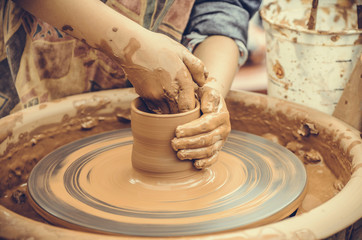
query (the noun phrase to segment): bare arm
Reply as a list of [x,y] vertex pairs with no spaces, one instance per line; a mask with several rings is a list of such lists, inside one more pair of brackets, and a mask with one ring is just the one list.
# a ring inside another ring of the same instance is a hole
[[223,36],[214,35],[216,36],[210,36],[204,41],[198,45],[194,51],[194,55],[204,62],[205,67],[209,72],[209,76],[214,78],[212,81],[207,83],[206,85],[214,88],[220,92],[224,98],[230,89],[231,85],[236,73],[238,67],[239,51],[238,47],[233,39]]
[[195,83],[201,87],[205,81],[204,64],[189,52],[185,47],[164,35],[151,32],[106,5],[98,0],[15,0],[19,5],[32,14],[78,39],[85,41],[89,45],[102,51],[112,58],[122,66],[136,91],[146,102],[151,110],[158,113],[174,113],[187,111],[195,107],[195,99],[194,95]]
[[108,39],[112,33],[112,31],[119,31],[125,33],[123,39],[117,39],[119,46],[123,49],[127,45],[131,38],[140,38],[142,34],[146,34],[146,30],[139,25],[110,8],[100,1],[98,0],[47,0],[16,0],[15,2],[23,8],[39,18],[80,40],[86,40],[87,44],[95,48],[98,48],[110,54],[111,49],[105,46],[104,42],[108,42]]

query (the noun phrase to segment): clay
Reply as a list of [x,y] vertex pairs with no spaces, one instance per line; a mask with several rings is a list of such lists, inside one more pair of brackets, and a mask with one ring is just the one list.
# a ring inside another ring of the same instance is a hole
[[[185,67],[175,71],[177,75],[173,75],[165,69],[156,65],[147,67],[142,65],[150,65],[145,63],[144,56],[139,56],[140,52],[145,54],[140,42],[136,38],[131,38],[126,46],[121,50],[116,51],[114,55],[121,63],[121,65],[127,74],[128,79],[131,81],[137,92],[146,102],[149,109],[156,113],[162,114],[175,113],[188,111],[195,108],[194,87],[195,87],[192,82],[188,82],[191,78],[190,72]],[[103,39],[100,48],[104,49],[108,49],[107,52],[113,52],[112,47]],[[110,34],[111,39],[117,40],[119,37],[118,35]],[[172,57],[167,53],[158,53],[166,55],[163,57],[166,59]],[[159,60],[166,66],[170,63],[167,63],[163,60]],[[171,61],[173,63],[178,60],[173,58]],[[147,75],[147,79],[143,78]],[[173,69],[173,67],[168,68]]]
[[276,62],[273,66],[273,71],[274,71],[276,76],[280,79],[282,79],[284,76],[284,70],[280,63],[277,60]]
[[[109,104],[106,98],[102,99],[95,98],[87,101],[85,100],[75,101],[71,103],[76,110],[76,116],[70,117],[66,113],[58,124],[49,124],[46,126],[41,126],[28,132],[24,132],[20,134],[19,139],[16,144],[9,143],[7,148],[2,150],[0,157],[1,168],[0,169],[0,183],[0,196],[3,196],[5,190],[13,188],[17,185],[25,183],[29,173],[36,163],[47,154],[49,149],[53,149],[75,140],[82,138],[91,134],[98,133],[102,131],[130,127],[130,122],[119,121],[115,115],[129,116],[129,109],[116,108],[114,113],[98,117],[92,117],[90,116],[100,111]],[[3,142],[13,139],[11,130],[15,127],[18,122],[23,122],[23,114],[20,112],[1,120],[11,128],[4,128],[9,133],[4,136]],[[85,131],[84,124],[90,121],[98,123],[92,127],[88,129],[93,131]],[[38,107],[45,110],[44,106],[40,105]],[[125,91],[124,96],[131,94]],[[25,161],[20,162],[21,158]],[[92,104],[96,101],[96,105]]]
[[[34,209],[29,203],[27,196],[27,184],[25,183],[10,189],[9,189],[5,191],[0,199],[0,204],[5,207],[12,210],[14,212],[26,217],[37,221],[40,222],[46,223],[46,220],[39,215],[34,211]],[[20,191],[21,195],[21,196],[25,196],[23,200],[24,201],[18,202],[13,200],[13,198],[14,194],[18,194]]]
[[[336,177],[324,163],[320,163],[318,164],[310,164],[306,165],[306,168],[308,176],[308,186],[307,184],[308,191],[302,203],[297,212],[297,216],[298,215],[308,212],[315,208],[319,206],[333,197],[337,194],[343,189],[336,189],[335,184],[337,182],[342,182],[336,178]],[[323,185],[322,189],[321,187],[322,183]]]
[[[262,110],[266,107],[271,108],[275,106],[269,106],[261,99],[256,97],[248,99],[247,104],[240,106],[236,99],[228,102],[228,109],[234,109],[238,107],[243,110],[243,113],[235,112],[231,117],[232,128],[248,132],[253,132],[259,135],[267,133],[278,136],[278,141],[284,146],[290,146],[289,143],[297,144],[305,153],[312,149],[319,152],[324,158],[327,166],[338,179],[345,183],[349,180],[351,171],[351,164],[340,152],[344,150],[338,148],[338,143],[349,138],[343,133],[336,130],[332,122],[328,128],[322,128],[317,122],[307,121],[307,111],[300,105],[295,106],[294,110],[288,110],[288,112],[293,112],[293,117],[287,116],[279,112],[272,116],[269,111]],[[318,134],[313,134],[302,136],[298,133],[300,126],[304,126],[307,122],[314,125],[314,128],[318,129]],[[326,120],[330,116],[321,115],[319,111],[312,112],[321,120]],[[361,142],[359,141],[350,145],[356,148],[357,145],[361,146]],[[253,100],[258,102],[258,105],[252,103]],[[335,159],[340,159],[340,161],[335,161]],[[242,118],[238,117],[242,114]],[[323,137],[323,141],[319,140]],[[237,94],[232,95],[236,96]]]
[[134,168],[140,171],[144,171],[155,176],[167,174],[168,178],[172,179],[172,173],[179,177],[186,177],[187,175],[194,174],[192,170],[194,170],[191,161],[180,161],[175,152],[171,146],[171,141],[175,136],[176,127],[194,120],[200,118],[200,107],[198,103],[196,108],[188,112],[175,114],[156,114],[147,112],[147,107],[139,97],[131,103],[131,123],[134,140],[132,152],[132,164]]
[[62,31],[73,31],[73,30],[72,26],[68,25],[64,25],[62,28]]

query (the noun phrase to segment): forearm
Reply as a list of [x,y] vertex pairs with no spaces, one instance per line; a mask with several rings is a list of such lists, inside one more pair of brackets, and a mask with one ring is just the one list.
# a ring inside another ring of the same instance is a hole
[[[132,38],[139,39],[141,35],[148,31],[136,23],[125,17],[98,0],[13,0],[23,8],[37,17],[41,19],[74,37],[86,42],[92,47],[97,48],[110,55],[121,55],[121,53],[113,52],[117,49],[124,49]],[[117,47],[112,46],[117,43]]]
[[201,59],[203,61],[206,68],[209,72],[209,76],[216,79],[205,84],[218,90],[222,93],[223,97],[226,97],[236,73],[238,67],[239,51],[238,47],[233,39],[223,36],[210,36],[197,46],[194,51],[194,55]]

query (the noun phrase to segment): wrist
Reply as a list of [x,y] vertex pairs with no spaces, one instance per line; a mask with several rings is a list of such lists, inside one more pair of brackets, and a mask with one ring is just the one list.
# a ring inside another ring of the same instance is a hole
[[204,87],[209,88],[211,88],[215,90],[220,93],[223,97],[224,98],[225,98],[229,90],[229,87],[225,85],[223,81],[218,81],[217,79],[210,77],[209,77],[207,81],[204,86]]

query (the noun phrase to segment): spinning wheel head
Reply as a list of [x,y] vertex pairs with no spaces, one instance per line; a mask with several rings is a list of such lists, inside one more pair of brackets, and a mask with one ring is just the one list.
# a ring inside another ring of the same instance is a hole
[[36,165],[28,179],[28,188],[33,207],[45,218],[54,224],[72,228],[104,233],[143,236],[181,236],[202,234],[261,225],[287,217],[298,207],[304,195],[306,183],[306,173],[303,165],[296,156],[281,146],[257,136],[233,130],[230,134],[217,163],[204,171],[197,171],[183,179],[170,178],[162,179],[142,174],[131,167],[131,156],[133,140],[130,128],[100,134],[83,139],[64,146],[49,154]]

